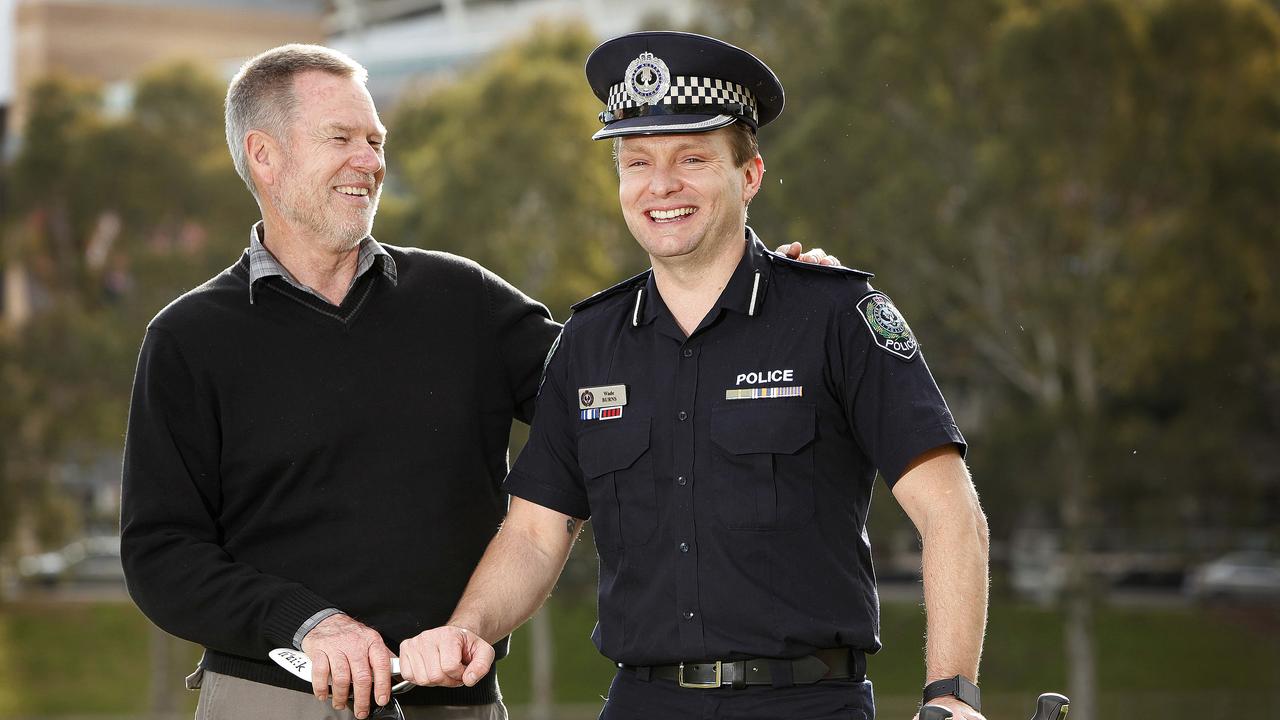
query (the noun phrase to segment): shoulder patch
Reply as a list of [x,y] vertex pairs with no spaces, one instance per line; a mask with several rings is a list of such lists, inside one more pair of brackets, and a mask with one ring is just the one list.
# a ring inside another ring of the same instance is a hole
[[646,282],[651,270],[647,270],[611,287],[596,293],[571,306],[571,310],[575,312],[579,311],[615,295],[628,291]]
[[871,292],[858,301],[857,306],[860,315],[870,331],[873,341],[883,350],[904,360],[911,361],[918,353],[919,347],[917,339],[902,315],[887,296],[879,292]]
[[773,262],[820,272],[843,275],[852,275],[863,278],[872,278],[874,274],[866,271],[840,266],[821,265],[814,263],[803,262],[775,252],[766,248],[765,253],[767,258]]

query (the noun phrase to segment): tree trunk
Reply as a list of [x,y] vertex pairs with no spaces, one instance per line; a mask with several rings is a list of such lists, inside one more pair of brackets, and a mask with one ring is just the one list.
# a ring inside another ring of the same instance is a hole
[[1094,625],[1095,588],[1089,560],[1093,511],[1088,454],[1080,433],[1085,431],[1065,427],[1060,434],[1060,445],[1064,475],[1063,519],[1067,567],[1064,636],[1068,674],[1066,694],[1071,698],[1071,720],[1094,720],[1097,716],[1097,676]]
[[152,718],[173,718],[179,709],[176,694],[178,679],[174,672],[175,663],[173,638],[152,624],[149,635],[150,677],[149,700],[149,713]]
[[554,643],[552,635],[552,623],[549,609],[544,606],[529,622],[530,636],[532,704],[529,717],[533,720],[553,720],[554,686]]
[[1064,632],[1068,667],[1068,695],[1071,700],[1071,720],[1094,720],[1097,716],[1097,694],[1096,649],[1094,641],[1093,612],[1092,598],[1072,594],[1067,601]]

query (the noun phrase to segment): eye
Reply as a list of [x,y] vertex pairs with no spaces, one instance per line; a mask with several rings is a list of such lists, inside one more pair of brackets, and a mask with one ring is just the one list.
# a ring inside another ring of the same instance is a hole
[[686,157],[682,162],[686,164],[693,164],[702,163],[703,159],[699,157],[692,157]]
[[347,136],[337,135],[339,136],[334,136],[329,139],[335,140],[341,142],[345,142],[349,139]]

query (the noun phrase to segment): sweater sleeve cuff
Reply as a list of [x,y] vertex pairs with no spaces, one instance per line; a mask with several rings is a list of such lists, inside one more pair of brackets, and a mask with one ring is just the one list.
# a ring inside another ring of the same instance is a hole
[[266,619],[264,625],[264,634],[273,647],[295,647],[294,640],[301,627],[312,619],[319,613],[334,607],[333,603],[321,597],[306,587],[296,585],[292,590],[280,598],[274,605],[273,611]]
[[298,629],[294,636],[292,645],[296,650],[302,650],[301,644],[306,635],[317,625],[322,621],[336,614],[343,612],[335,608],[326,608],[313,615],[304,622]]

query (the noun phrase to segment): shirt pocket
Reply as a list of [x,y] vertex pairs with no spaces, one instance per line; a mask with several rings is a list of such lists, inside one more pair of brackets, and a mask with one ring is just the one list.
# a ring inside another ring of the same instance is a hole
[[769,401],[739,401],[713,408],[711,420],[713,500],[725,525],[731,529],[768,530],[792,529],[803,526],[812,518],[814,511],[814,469],[813,446],[816,430],[816,406],[804,403],[773,403]]
[[585,430],[578,440],[578,458],[587,488],[595,540],[598,548],[611,549],[644,544],[651,539],[657,524],[656,491],[650,442],[650,419],[600,421],[599,426]]

